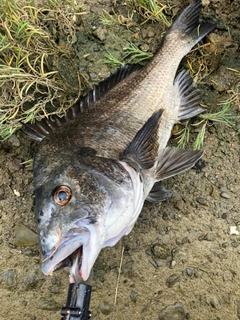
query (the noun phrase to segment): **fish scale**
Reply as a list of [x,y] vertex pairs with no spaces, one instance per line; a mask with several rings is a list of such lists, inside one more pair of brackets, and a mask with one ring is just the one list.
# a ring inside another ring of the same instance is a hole
[[41,142],[34,160],[34,180],[36,204],[36,219],[38,228],[40,244],[44,259],[42,270],[46,275],[51,274],[58,266],[72,265],[71,278],[79,282],[88,280],[95,262],[102,248],[113,245],[131,231],[141,211],[145,200],[157,203],[171,197],[171,192],[163,186],[161,181],[191,168],[202,157],[202,152],[167,147],[173,125],[177,122],[195,116],[204,110],[199,106],[200,100],[199,95],[193,84],[189,72],[182,70],[176,75],[180,62],[196,43],[216,26],[207,22],[199,22],[201,0],[194,0],[178,17],[165,35],[160,50],[145,68],[134,66],[124,66],[97,87],[69,110],[63,118],[54,117],[28,126],[30,130],[30,136]]

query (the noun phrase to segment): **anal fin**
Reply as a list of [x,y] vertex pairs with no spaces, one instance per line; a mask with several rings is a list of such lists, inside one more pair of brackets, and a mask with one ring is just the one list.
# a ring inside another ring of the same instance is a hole
[[170,177],[185,171],[189,169],[194,166],[195,163],[202,157],[203,153],[203,152],[198,150],[194,151],[190,150],[185,150],[174,148],[168,147],[163,150],[163,151],[160,155],[158,160],[155,178],[157,182],[158,181],[163,180]]

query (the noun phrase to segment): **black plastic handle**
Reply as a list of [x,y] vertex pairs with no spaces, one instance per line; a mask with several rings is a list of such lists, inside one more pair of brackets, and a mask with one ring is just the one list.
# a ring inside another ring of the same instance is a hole
[[69,284],[68,296],[67,298],[66,307],[61,308],[61,315],[64,317],[60,319],[63,320],[89,320],[91,317],[91,313],[89,310],[90,301],[91,293],[91,286],[82,283],[78,284]]

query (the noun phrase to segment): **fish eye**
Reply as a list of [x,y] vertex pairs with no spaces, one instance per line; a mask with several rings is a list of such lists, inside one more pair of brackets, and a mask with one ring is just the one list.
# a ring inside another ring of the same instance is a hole
[[53,196],[54,202],[58,205],[63,206],[67,204],[70,200],[72,195],[72,191],[69,187],[65,186],[58,186],[54,191]]

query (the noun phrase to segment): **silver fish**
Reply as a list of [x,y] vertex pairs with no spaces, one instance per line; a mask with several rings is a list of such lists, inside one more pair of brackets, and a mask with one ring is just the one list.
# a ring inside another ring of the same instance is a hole
[[198,21],[201,8],[201,0],[194,0],[178,17],[165,36],[160,50],[144,69],[133,66],[125,66],[98,86],[82,100],[78,103],[62,118],[54,117],[50,120],[41,121],[29,126],[33,138],[41,141],[39,148],[34,160],[34,178],[36,201],[36,215],[40,244],[44,260],[42,267],[44,274],[49,275],[60,266],[71,265],[72,281],[87,281],[96,260],[102,248],[115,245],[121,237],[128,234],[132,229],[141,211],[145,200],[154,202],[163,201],[171,195],[170,191],[166,190],[160,181],[191,168],[202,155],[202,151],[189,151],[166,147],[174,124],[182,120],[195,116],[204,110],[199,106],[200,99],[188,71],[183,70],[176,76],[177,70],[182,59],[191,49],[198,42],[215,27],[212,23]]

